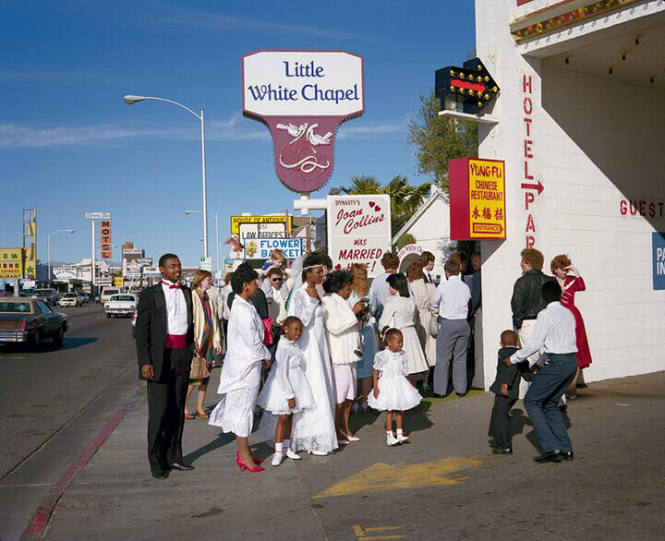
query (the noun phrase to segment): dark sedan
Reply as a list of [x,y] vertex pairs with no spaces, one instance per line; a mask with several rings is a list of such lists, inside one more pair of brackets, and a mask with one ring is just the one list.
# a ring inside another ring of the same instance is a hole
[[64,339],[64,334],[70,326],[66,315],[52,310],[45,301],[35,298],[21,298],[1,297],[0,302],[0,343],[8,342],[17,343],[28,343],[37,350],[44,338],[51,338],[55,346],[61,346]]

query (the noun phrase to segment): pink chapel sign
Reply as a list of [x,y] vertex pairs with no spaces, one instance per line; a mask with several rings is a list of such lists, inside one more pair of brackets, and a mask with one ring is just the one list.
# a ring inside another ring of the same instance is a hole
[[344,51],[309,51],[263,50],[245,54],[242,59],[243,114],[263,121],[270,129],[273,138],[275,166],[279,179],[291,190],[301,193],[310,193],[322,187],[331,176],[334,164],[334,141],[339,123],[364,113],[363,57]]

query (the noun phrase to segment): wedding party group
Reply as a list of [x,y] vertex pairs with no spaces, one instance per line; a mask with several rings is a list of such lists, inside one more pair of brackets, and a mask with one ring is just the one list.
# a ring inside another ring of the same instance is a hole
[[[391,447],[408,441],[402,413],[415,407],[433,390],[436,397],[449,394],[449,374],[452,370],[452,386],[459,396],[467,393],[467,356],[472,318],[480,303],[480,257],[471,256],[474,273],[463,277],[464,258],[454,253],[445,264],[445,275],[437,286],[430,274],[435,257],[427,252],[402,275],[397,254],[385,253],[382,262],[385,273],[369,281],[365,265],[352,265],[351,270],[335,270],[325,251],[312,252],[291,267],[278,249],[261,270],[244,263],[227,275],[226,284],[220,291],[213,287],[210,272],[198,270],[188,288],[181,283],[182,267],[176,254],[165,254],[159,259],[161,282],[140,292],[135,340],[141,379],[148,381],[148,456],[153,477],[167,479],[170,471],[194,469],[183,461],[182,437],[185,420],[196,416],[236,438],[235,462],[240,471],[257,472],[265,470],[249,445],[258,408],[263,411],[258,432],[275,445],[271,464],[278,467],[285,458],[300,460],[299,451],[322,456],[359,441],[349,425],[350,413],[371,408],[385,413],[386,444]],[[569,260],[557,259],[563,282],[542,280],[555,285],[558,294],[518,284],[538,269],[531,254],[522,254],[522,276],[516,284],[513,302],[516,336],[503,335],[496,383],[491,390],[497,394],[489,429],[495,454],[512,453],[507,429],[509,412],[518,396],[519,378],[535,379],[529,393],[539,399],[526,404],[547,462],[572,456],[572,449],[549,407],[542,406],[573,383],[574,370],[556,385],[545,377],[563,353],[568,368],[571,353],[577,370],[576,351],[553,351],[548,329],[543,332],[540,311],[560,301],[562,290],[572,295],[567,273],[571,268]],[[225,351],[217,391],[221,398],[209,415],[204,409],[203,402],[213,362]],[[508,369],[538,352],[550,355],[535,377]],[[190,395],[199,388],[195,415],[188,408]],[[539,295],[537,300],[521,298],[524,290]],[[584,289],[575,273],[576,290]],[[532,327],[533,339],[523,333]]]

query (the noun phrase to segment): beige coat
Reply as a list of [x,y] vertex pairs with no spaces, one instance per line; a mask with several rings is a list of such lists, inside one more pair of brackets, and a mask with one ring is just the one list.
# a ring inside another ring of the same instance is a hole
[[410,282],[413,298],[416,305],[419,317],[416,323],[416,330],[429,367],[436,365],[436,338],[432,337],[429,332],[430,320],[433,316],[431,311],[430,300],[436,288],[433,283],[425,283],[423,279],[420,279]]
[[[194,331],[194,340],[196,347],[196,351],[199,351],[203,337],[205,319],[202,302],[196,290],[192,290],[192,300]],[[211,315],[213,338],[213,344],[215,348],[221,347],[221,334],[217,314],[217,307],[214,300],[209,297],[209,301],[211,310]]]

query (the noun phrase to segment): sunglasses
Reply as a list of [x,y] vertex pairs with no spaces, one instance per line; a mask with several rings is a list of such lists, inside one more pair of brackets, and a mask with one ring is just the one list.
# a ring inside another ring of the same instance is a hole
[[271,281],[274,282],[283,281],[283,278],[279,277],[275,277],[277,278],[272,278]]

